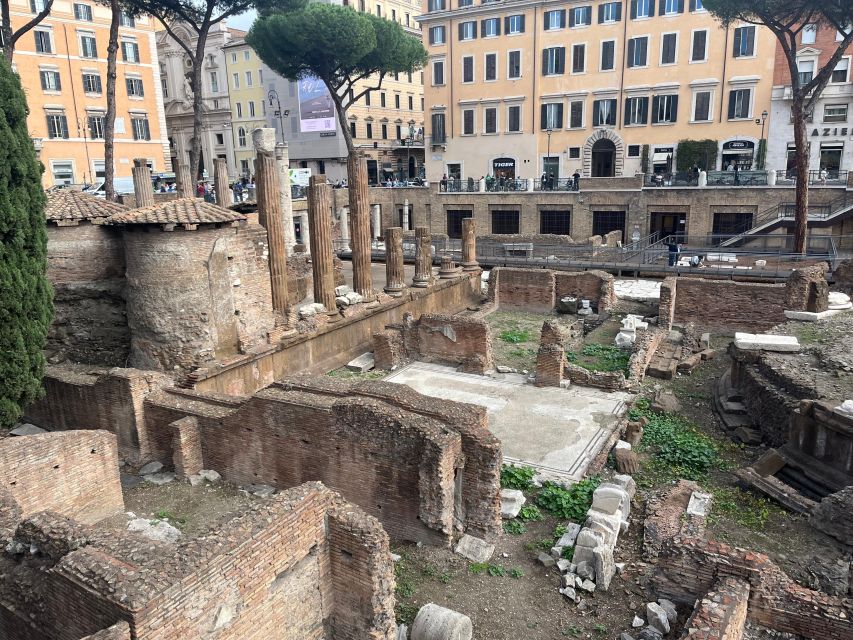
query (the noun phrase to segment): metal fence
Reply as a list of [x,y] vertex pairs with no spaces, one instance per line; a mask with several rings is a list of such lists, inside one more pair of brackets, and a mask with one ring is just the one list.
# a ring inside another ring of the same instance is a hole
[[[838,186],[847,184],[849,172],[840,170],[810,170],[808,174],[808,183],[815,186],[828,185]],[[776,185],[794,185],[796,182],[796,169],[789,169],[787,170],[778,170],[776,173]]]
[[666,173],[646,174],[644,178],[644,186],[657,187],[681,187],[698,186],[698,172],[689,172],[676,172]]
[[707,171],[707,186],[768,186],[768,173],[765,171]]

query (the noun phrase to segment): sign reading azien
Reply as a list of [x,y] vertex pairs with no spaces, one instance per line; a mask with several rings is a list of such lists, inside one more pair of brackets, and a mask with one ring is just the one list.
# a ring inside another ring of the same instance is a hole
[[322,81],[315,77],[309,77],[298,80],[297,85],[299,105],[300,125],[300,132],[317,132],[332,131],[336,130],[335,119],[335,107],[330,94]]

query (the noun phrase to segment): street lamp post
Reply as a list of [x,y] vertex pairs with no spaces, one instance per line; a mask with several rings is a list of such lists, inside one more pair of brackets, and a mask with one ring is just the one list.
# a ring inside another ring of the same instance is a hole
[[758,118],[755,119],[755,123],[761,125],[761,136],[760,140],[759,151],[763,150],[763,154],[760,157],[761,161],[759,169],[764,169],[766,164],[766,150],[764,147],[764,140],[765,126],[766,120],[769,116],[768,112],[765,110],[762,111],[760,119]]
[[[546,162],[550,162],[550,142],[553,131],[551,128],[547,128],[545,132],[546,132],[547,136],[547,147]],[[546,185],[542,184],[540,186],[540,190],[544,190]],[[544,163],[543,164],[543,174],[546,174]],[[546,175],[546,180],[548,176]]]
[[283,118],[289,116],[289,110],[282,111],[278,94],[275,89],[271,89],[268,93],[268,102],[271,107],[275,104],[276,108],[274,112],[274,116],[278,117],[279,121],[282,142],[286,141],[285,140],[283,125]]

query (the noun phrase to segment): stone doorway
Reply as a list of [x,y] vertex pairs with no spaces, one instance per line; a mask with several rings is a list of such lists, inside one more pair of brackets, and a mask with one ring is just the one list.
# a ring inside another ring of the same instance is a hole
[[592,147],[592,169],[591,173],[592,177],[611,177],[615,176],[616,145],[609,139],[603,138],[596,141]]

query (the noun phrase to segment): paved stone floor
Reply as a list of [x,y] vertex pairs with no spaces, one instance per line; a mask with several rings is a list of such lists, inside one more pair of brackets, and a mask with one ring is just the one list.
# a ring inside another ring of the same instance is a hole
[[641,301],[650,300],[659,300],[661,281],[641,279],[618,279],[614,281],[614,290],[617,298],[627,300]]
[[386,378],[390,382],[405,384],[426,395],[484,406],[488,409],[490,430],[502,441],[505,462],[520,462],[536,467],[543,477],[566,480],[580,480],[593,457],[598,453],[615,427],[618,418],[626,409],[625,402],[631,395],[620,392],[609,392],[583,387],[573,387],[569,389],[540,388],[525,382],[525,376],[517,374],[497,374],[493,377],[459,373],[453,367],[417,362],[406,366]]

